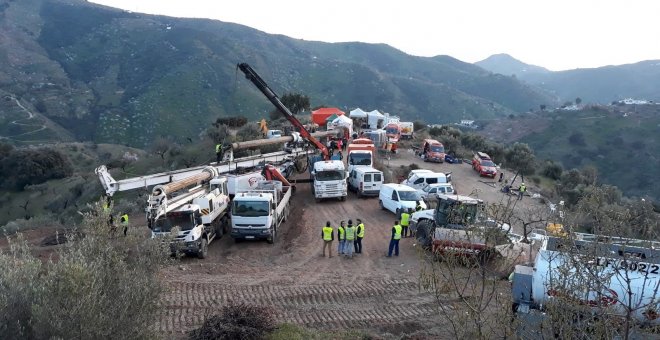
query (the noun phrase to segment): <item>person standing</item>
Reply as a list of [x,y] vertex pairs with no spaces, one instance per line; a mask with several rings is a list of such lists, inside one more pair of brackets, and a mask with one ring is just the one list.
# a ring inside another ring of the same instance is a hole
[[404,210],[401,214],[402,238],[406,238],[408,234],[409,223],[411,214],[410,215],[409,209],[404,209]]
[[338,254],[341,255],[345,253],[346,236],[345,233],[345,221],[341,221],[339,226],[337,230],[338,248]]
[[356,236],[355,242],[354,243],[355,253],[357,254],[361,254],[362,252],[362,240],[364,237],[365,229],[364,225],[361,220],[362,219],[357,219]]
[[325,257],[325,251],[327,247],[328,249],[329,258],[332,258],[332,242],[334,239],[334,233],[333,235],[334,230],[331,226],[331,224],[328,220],[325,225],[322,229],[322,238],[324,242],[323,247],[323,255],[321,256]]
[[352,220],[349,220],[348,223],[347,227],[345,228],[346,240],[345,249],[344,247],[345,252],[344,253],[346,257],[348,257],[352,258],[353,256],[353,248],[355,247],[351,247],[351,244],[354,243],[356,236],[356,229],[352,224]]
[[500,172],[499,178],[498,182],[502,182],[503,181],[504,173],[502,172]]
[[397,221],[396,219],[395,224],[392,228],[391,240],[390,241],[388,253],[387,257],[391,257],[392,255],[393,250],[394,250],[395,256],[399,256],[399,242],[401,238],[402,228],[401,224],[400,226],[398,219]]
[[523,196],[526,191],[526,187],[524,183],[521,183],[520,187],[519,188],[519,195],[518,200],[522,200]]
[[127,233],[129,225],[129,217],[126,213],[121,216],[120,222],[123,227],[123,230],[124,236],[127,236]]
[[348,142],[348,139],[345,137],[343,137],[342,140],[342,146],[344,151],[346,151]]
[[223,144],[219,143],[215,145],[216,159],[216,163],[220,163],[220,162],[222,159],[222,153],[223,155],[222,149],[222,145]]

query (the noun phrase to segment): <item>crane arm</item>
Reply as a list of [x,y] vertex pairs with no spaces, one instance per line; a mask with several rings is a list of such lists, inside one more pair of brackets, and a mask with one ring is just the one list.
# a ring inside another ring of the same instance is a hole
[[245,74],[246,78],[252,82],[268,99],[276,108],[279,112],[283,114],[288,121],[295,127],[299,129],[301,136],[312,143],[317,148],[322,152],[324,160],[329,160],[330,156],[326,146],[311,135],[311,134],[304,126],[290,111],[280,100],[278,96],[273,92],[262,78],[246,63],[241,63],[236,66]]

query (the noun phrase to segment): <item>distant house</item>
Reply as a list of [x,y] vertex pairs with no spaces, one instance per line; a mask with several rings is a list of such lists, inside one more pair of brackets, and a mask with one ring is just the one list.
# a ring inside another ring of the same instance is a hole
[[460,125],[462,125],[468,127],[473,127],[474,123],[474,120],[461,120]]
[[627,105],[644,105],[652,103],[646,100],[641,100],[629,98],[621,100],[620,99],[619,103]]

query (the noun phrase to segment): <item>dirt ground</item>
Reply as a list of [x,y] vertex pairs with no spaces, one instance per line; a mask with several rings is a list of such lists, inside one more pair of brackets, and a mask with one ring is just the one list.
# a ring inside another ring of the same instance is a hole
[[[163,278],[170,290],[164,295],[163,308],[158,327],[166,334],[179,334],[201,324],[206,316],[229,302],[242,302],[275,307],[278,311],[278,321],[295,323],[315,328],[332,329],[362,329],[387,337],[397,337],[423,329],[426,334],[434,338],[442,338],[444,325],[436,311],[437,303],[431,295],[420,291],[418,284],[421,260],[413,238],[402,239],[400,257],[385,258],[395,215],[380,209],[377,198],[359,199],[351,193],[346,201],[329,200],[316,204],[308,184],[299,184],[292,202],[293,210],[283,226],[276,244],[270,245],[265,242],[234,242],[229,236],[211,245],[208,259],[184,258],[179,264],[164,271]],[[452,173],[454,184],[461,193],[477,193],[480,198],[490,202],[498,202],[506,197],[488,183],[490,179],[479,178],[468,164],[425,164],[411,153],[403,150],[384,164],[393,167],[417,162],[424,168]],[[365,236],[362,254],[350,259],[336,256],[336,241],[333,258],[322,257],[321,225],[330,220],[335,227],[340,221],[361,218],[365,224]],[[520,207],[536,203],[527,196]]]
[[[319,329],[363,330],[387,338],[397,338],[420,331],[428,338],[451,338],[445,330],[446,324],[437,312],[437,302],[431,294],[421,291],[418,282],[422,260],[414,238],[401,239],[399,257],[385,258],[395,216],[388,211],[380,210],[377,198],[357,198],[352,192],[346,201],[329,200],[316,203],[310,191],[310,184],[298,184],[296,192],[292,199],[292,211],[280,230],[276,243],[272,245],[260,241],[236,243],[228,236],[210,244],[208,259],[184,258],[162,272],[162,278],[167,288],[161,303],[162,307],[156,327],[167,339],[184,337],[185,332],[201,325],[204,319],[231,302],[256,304],[275,308],[278,321],[293,323]],[[393,168],[416,163],[423,168],[452,173],[454,186],[462,194],[470,194],[491,203],[504,201],[508,198],[500,192],[495,180],[479,177],[468,164],[440,164],[424,163],[409,150],[401,150],[389,160],[383,160],[384,165]],[[363,242],[363,253],[351,259],[337,256],[335,240],[332,258],[322,257],[321,227],[329,220],[336,227],[340,221],[361,218],[365,224],[365,238]],[[40,256],[47,257],[58,246],[40,246],[41,240],[53,233],[53,229],[27,232],[27,237]],[[517,202],[516,209],[525,209],[540,203],[526,196],[523,201]]]

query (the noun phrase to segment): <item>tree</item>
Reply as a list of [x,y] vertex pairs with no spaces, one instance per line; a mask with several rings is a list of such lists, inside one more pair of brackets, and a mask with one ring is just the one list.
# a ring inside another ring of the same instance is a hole
[[546,107],[546,105],[545,104],[541,104],[540,107],[540,109],[541,111],[545,111]]
[[157,137],[152,143],[151,148],[152,152],[160,156],[162,160],[165,160],[165,155],[170,149],[172,143],[165,138],[163,137]]
[[297,114],[303,111],[308,111],[310,108],[310,98],[302,94],[296,93],[286,93],[281,97],[281,101],[293,114]]
[[581,132],[575,132],[569,136],[568,140],[571,145],[578,146],[586,146],[586,142],[584,136]]
[[517,170],[524,175],[529,175],[534,173],[535,167],[535,158],[534,154],[532,150],[528,145],[524,143],[520,143],[516,142],[509,148],[506,151],[505,159],[506,159],[507,166]]
[[563,172],[563,168],[562,165],[552,160],[546,160],[544,166],[542,170],[542,173],[544,176],[554,180],[558,180],[560,179]]
[[575,100],[575,104],[578,105],[580,105],[582,101],[583,100],[579,97],[578,96]]
[[16,150],[10,153],[4,158],[0,164],[0,172],[3,176],[0,180],[3,180],[3,186],[7,188],[17,189],[21,189],[26,185],[39,184],[51,179],[64,178],[73,175],[73,167],[71,162],[67,156],[59,151],[51,148],[42,148],[38,149],[24,149]]

